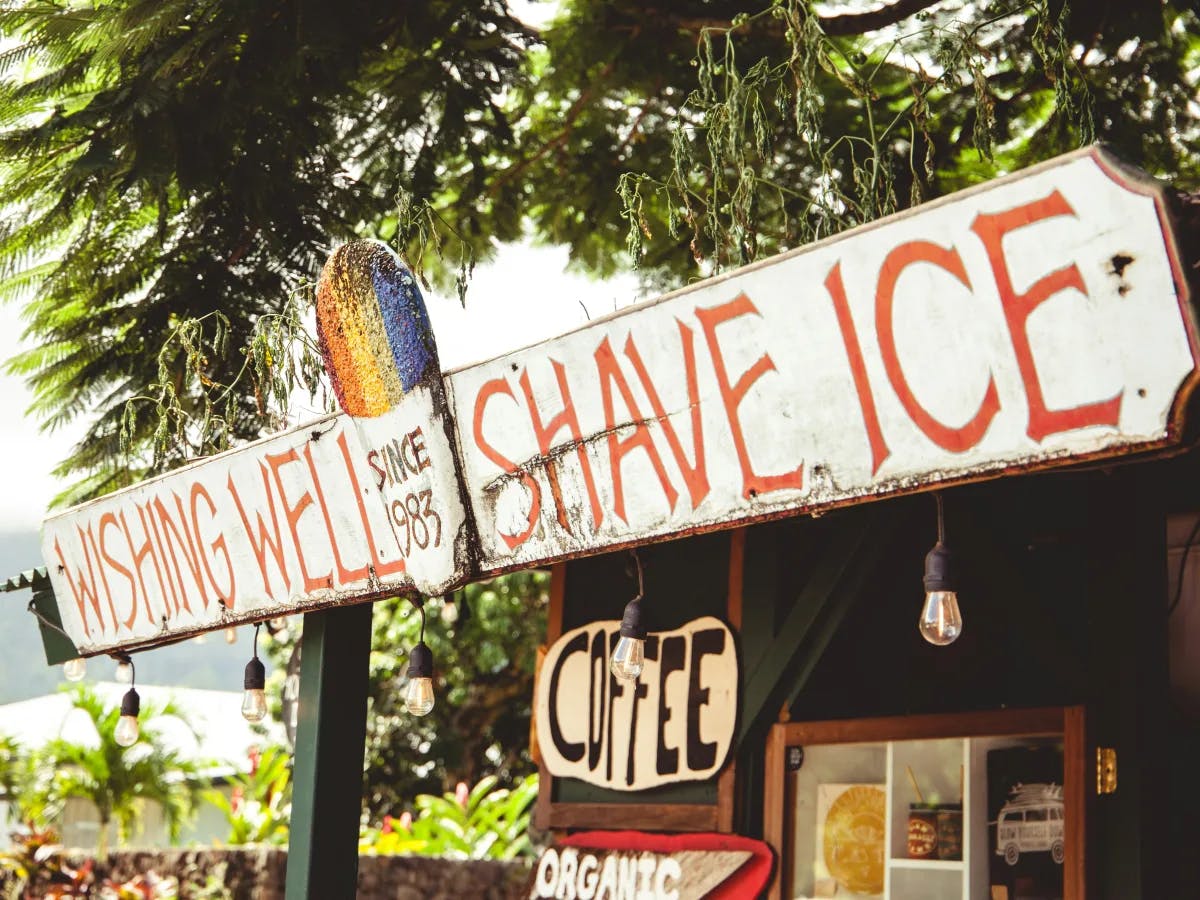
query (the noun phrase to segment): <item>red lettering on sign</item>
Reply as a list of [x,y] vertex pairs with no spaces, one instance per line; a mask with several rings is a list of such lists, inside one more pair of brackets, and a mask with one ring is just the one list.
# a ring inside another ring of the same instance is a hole
[[271,586],[267,566],[266,554],[269,550],[275,560],[276,566],[283,580],[285,588],[290,590],[290,578],[285,564],[281,533],[267,466],[259,462],[265,495],[269,509],[273,534],[268,531],[261,512],[255,511],[258,530],[258,539],[246,513],[231,472],[228,478],[227,487],[234,500],[235,504],[259,566],[265,591],[268,596],[274,596]]
[[1060,216],[1076,216],[1075,212],[1059,191],[1055,190],[1046,197],[999,213],[977,215],[971,227],[984,244],[999,292],[1028,402],[1029,413],[1027,436],[1039,442],[1049,435],[1091,426],[1103,425],[1115,427],[1118,423],[1123,389],[1110,399],[1054,411],[1047,408],[1027,331],[1027,320],[1037,307],[1062,291],[1072,288],[1087,296],[1086,286],[1075,263],[1043,276],[1026,291],[1019,294],[1014,289],[1003,248],[1003,239],[1009,233],[1039,221]]
[[85,635],[90,637],[91,633],[86,612],[86,605],[90,604],[102,633],[106,631],[100,605],[100,600],[96,585],[96,577],[82,529],[77,528],[83,548],[83,555],[87,568],[86,581],[82,566],[78,568],[73,575],[69,569],[59,541],[56,536],[54,547],[60,563],[60,568],[71,590],[79,612]]
[[[235,575],[225,536],[222,532],[218,532],[218,537],[210,543],[209,548],[214,554],[219,551],[223,556],[228,576],[228,586],[223,589],[216,581],[207,555],[201,553],[200,558],[210,583],[217,597],[222,600],[227,608],[232,609],[235,601]],[[190,497],[191,516],[193,531],[198,541],[202,541],[198,513],[198,502],[201,498],[207,503],[210,522],[215,518],[216,507],[209,493],[202,483],[196,482],[191,486]]]
[[745,315],[761,315],[745,293],[741,293],[731,301],[715,307],[695,309],[695,313],[704,331],[743,477],[743,496],[748,499],[757,495],[785,489],[800,489],[803,485],[803,463],[789,473],[770,475],[759,475],[753,471],[742,426],[738,414],[738,408],[754,383],[765,374],[776,369],[774,362],[768,354],[764,354],[731,385],[716,331],[718,326]]
[[132,572],[115,559],[109,552],[106,536],[109,527],[120,528],[116,515],[110,511],[101,515],[98,523],[99,547],[106,564],[121,574],[128,580],[131,600],[129,615],[122,624],[128,629],[132,629],[137,613],[137,596],[136,581]]
[[139,515],[139,520],[143,529],[144,541],[139,547],[135,548],[124,510],[118,513],[131,555],[131,559],[141,590],[147,621],[157,625],[157,619],[149,605],[150,592],[147,588],[143,570],[144,560],[148,557],[153,565],[155,576],[158,582],[159,591],[163,596],[165,605],[166,589],[157,555],[152,540],[151,533],[141,509],[135,506]]
[[532,534],[540,513],[540,487],[534,477],[507,458],[488,443],[483,434],[483,418],[488,401],[495,395],[504,395],[509,397],[516,403],[516,397],[505,378],[496,378],[487,382],[480,388],[475,401],[473,420],[473,434],[476,445],[486,458],[498,466],[507,474],[518,474],[520,479],[530,492],[531,502],[526,529],[520,533],[513,535],[498,531],[499,536],[511,550],[525,542]]
[[[594,354],[600,385],[608,444],[614,500],[614,512],[623,521],[627,521],[621,464],[624,456],[638,448],[645,452],[658,478],[672,513],[678,496],[666,473],[664,465],[635,400],[613,353],[609,339],[604,337]],[[628,438],[618,438],[612,390],[614,383],[626,407],[634,432]]]
[[[305,444],[304,453],[313,483],[318,505],[321,510],[327,534],[333,555],[338,578],[340,585],[346,585],[366,577],[368,570],[368,566],[364,565],[358,569],[348,570],[344,564],[337,541],[330,514],[312,452],[312,444]],[[381,488],[383,481],[377,487]]]
[[710,488],[707,476],[701,408],[698,387],[694,345],[694,332],[681,321],[676,319],[680,333],[693,438],[694,464],[689,464],[676,430],[669,417],[631,335],[628,336],[624,349],[625,354],[630,360],[648,397],[653,411],[662,429],[688,489],[691,504],[694,510],[709,492]]
[[825,281],[825,286],[832,299],[840,331],[842,336],[872,455],[872,475],[876,474],[890,452],[883,435],[865,366],[864,359],[851,314],[838,261],[831,269]]
[[174,600],[174,606],[176,613],[180,606],[178,595],[171,571],[167,564],[167,557],[162,537],[154,513],[152,501],[148,501],[146,504],[137,506],[144,527],[151,533],[156,544],[156,554],[161,562],[161,566],[166,575],[166,585],[170,592],[170,598],[167,597],[167,591],[163,592],[165,617],[170,617],[171,613],[170,601]]
[[300,462],[297,451],[293,448],[278,454],[266,454],[265,458],[270,466],[296,552],[304,587],[305,593],[332,586],[332,570],[321,577],[313,577],[309,573],[303,550],[303,543],[299,538],[297,525],[307,507],[313,505],[313,498],[306,490],[293,506],[289,503],[280,474],[280,469],[289,462]]
[[380,558],[363,499],[363,491],[360,486],[354,467],[345,432],[338,434],[337,440],[352,489],[356,500],[366,542],[368,546],[375,575],[379,577],[406,571],[405,559],[399,554],[399,542],[393,530],[393,538],[396,542],[398,554],[396,561],[384,562]]
[[[182,575],[182,571],[176,553],[176,546],[182,554],[194,581],[199,589],[204,608],[207,609],[209,601],[206,586],[201,573],[201,567],[181,500],[177,494],[173,494],[180,522],[173,521],[160,496],[154,499],[153,504],[164,537],[163,546],[172,563],[180,590],[183,608],[192,613]],[[176,612],[179,612],[179,601],[177,597]]]
[[964,425],[958,428],[947,426],[932,416],[915,397],[902,369],[896,347],[893,329],[894,290],[901,275],[908,266],[918,263],[934,265],[953,275],[970,290],[971,285],[960,256],[954,248],[948,249],[927,241],[908,241],[894,248],[886,257],[880,271],[876,292],[876,330],[881,356],[891,384],[908,415],[927,437],[940,447],[951,452],[964,452],[979,443],[1000,407],[998,394],[994,379],[990,373],[984,398],[974,416]]
[[522,371],[519,382],[526,399],[534,432],[541,455],[547,459],[546,472],[556,504],[559,524],[568,532],[572,531],[563,502],[555,461],[549,457],[554,438],[565,426],[571,435],[589,498],[594,528],[598,529],[604,518],[566,375],[565,368],[559,361],[551,359],[563,405],[562,411],[547,423],[543,424],[533,393],[527,369]]

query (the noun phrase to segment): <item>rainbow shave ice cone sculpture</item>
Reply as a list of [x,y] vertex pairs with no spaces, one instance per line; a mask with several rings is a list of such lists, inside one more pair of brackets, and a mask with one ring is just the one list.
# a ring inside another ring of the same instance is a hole
[[319,282],[317,298],[317,324],[321,351],[341,408],[352,417],[377,417],[398,406],[405,394],[430,376],[440,376],[435,343],[424,302],[415,278],[386,244],[374,241],[358,241],[338,248],[326,263]]
[[331,255],[320,276],[317,292],[317,323],[319,344],[335,395],[357,435],[359,447],[355,468],[361,472],[362,493],[379,492],[401,560],[377,564],[373,576],[399,575],[400,567],[420,569],[417,582],[426,592],[431,584],[449,584],[466,571],[466,515],[457,472],[446,399],[433,333],[420,289],[412,273],[385,243],[365,240],[344,244]]

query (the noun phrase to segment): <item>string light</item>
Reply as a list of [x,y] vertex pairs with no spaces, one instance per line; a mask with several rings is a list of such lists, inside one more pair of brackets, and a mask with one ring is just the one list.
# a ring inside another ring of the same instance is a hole
[[647,634],[642,622],[641,603],[644,592],[644,583],[642,566],[636,550],[632,551],[638,580],[638,594],[625,606],[620,627],[620,636],[610,660],[610,670],[617,679],[624,681],[635,681],[641,674],[644,663],[644,645]]
[[954,642],[961,634],[963,625],[957,598],[957,586],[952,555],[946,546],[942,496],[940,492],[934,494],[937,504],[938,540],[926,557],[924,583],[926,598],[919,622],[919,630],[927,642],[938,646],[944,646]]
[[432,679],[433,675],[433,658],[430,650],[423,640],[426,621],[423,598],[415,598],[412,602],[419,610],[421,617],[421,623],[419,641],[409,654],[409,665],[407,671],[408,681],[405,693],[405,707],[414,716],[425,716],[433,709],[435,702]]
[[86,676],[86,661],[81,656],[67,661],[63,665],[63,674],[66,679],[71,682],[79,682]]
[[132,661],[129,655],[125,654],[117,654],[116,657],[118,663],[115,672],[115,680],[120,683],[127,684],[132,684],[133,680],[133,668]]
[[139,737],[139,729],[138,718],[140,711],[140,698],[134,686],[133,687],[135,674],[132,660],[127,657],[130,670],[130,688],[125,694],[122,700],[119,720],[114,730],[114,739],[117,744],[123,747],[129,747],[136,743]]
[[247,721],[253,723],[260,722],[267,714],[267,704],[265,694],[265,667],[259,658],[257,652],[257,646],[260,624],[256,624],[254,633],[253,650],[253,656],[246,666],[244,676],[244,697],[241,710],[243,718]]

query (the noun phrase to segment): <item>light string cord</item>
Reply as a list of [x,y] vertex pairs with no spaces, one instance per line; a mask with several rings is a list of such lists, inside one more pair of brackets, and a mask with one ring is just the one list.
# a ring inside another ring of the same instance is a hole
[[934,495],[937,507],[937,524],[938,534],[937,543],[945,545],[945,540],[944,511],[942,493],[938,490]]
[[640,601],[644,595],[644,578],[643,567],[638,553],[636,549],[631,549],[631,553],[635,566],[638,583],[638,592],[634,599],[636,601]]

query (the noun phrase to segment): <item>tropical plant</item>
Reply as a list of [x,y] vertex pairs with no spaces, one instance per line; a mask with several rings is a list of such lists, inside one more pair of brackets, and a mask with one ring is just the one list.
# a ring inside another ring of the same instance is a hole
[[68,864],[57,832],[52,828],[42,828],[29,823],[11,833],[11,847],[0,855],[0,867],[14,876],[11,895],[26,900],[36,898],[63,898],[86,897],[94,882],[93,870],[94,861],[86,860],[77,869]]
[[418,815],[393,819],[387,816],[381,829],[365,829],[360,838],[360,853],[381,854],[406,854],[464,859],[486,859],[509,860],[536,854],[528,834],[532,806],[537,797],[538,775],[529,775],[512,789],[497,788],[496,776],[486,776],[470,789],[461,782],[455,792],[440,796],[420,795],[414,800]]
[[119,707],[109,705],[89,687],[81,685],[71,689],[73,707],[85,713],[96,731],[96,741],[81,745],[58,737],[34,753],[37,777],[28,789],[26,807],[32,817],[43,822],[56,819],[68,799],[75,796],[92,802],[100,820],[99,854],[105,856],[110,823],[118,825],[118,840],[123,843],[139,825],[146,802],[158,803],[172,841],[178,838],[180,829],[190,814],[203,785],[199,764],[169,748],[155,722],[167,715],[188,723],[183,711],[173,703],[143,705],[141,715],[141,737],[133,747],[125,748],[116,743],[113,735],[120,713]]
[[16,740],[7,736],[0,736],[0,798],[9,804],[9,819],[21,819],[20,798],[31,775],[30,761],[28,755]]
[[291,761],[288,751],[279,747],[269,747],[252,755],[250,772],[244,774],[238,773],[227,779],[232,788],[230,797],[215,789],[206,790],[204,797],[223,812],[231,830],[226,841],[229,845],[264,844],[286,846],[288,842],[291,807]]

